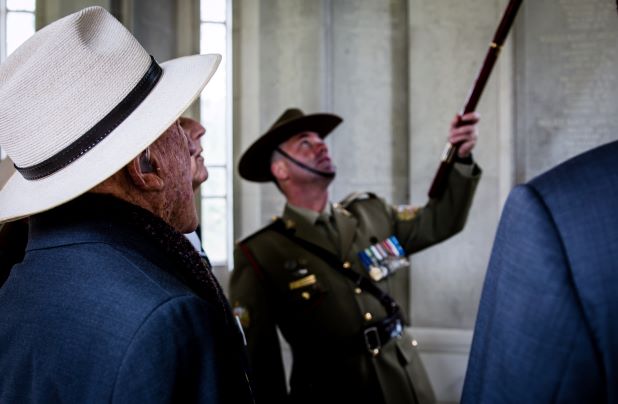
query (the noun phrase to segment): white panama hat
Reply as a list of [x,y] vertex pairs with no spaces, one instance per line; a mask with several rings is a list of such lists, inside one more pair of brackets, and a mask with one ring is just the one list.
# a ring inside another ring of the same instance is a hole
[[174,59],[158,65],[124,26],[102,7],[90,7],[56,21],[38,31],[15,51],[0,67],[0,146],[9,156],[0,167],[0,223],[24,217],[56,207],[86,192],[118,171],[158,138],[193,102],[214,73],[221,59],[220,55],[195,55]]

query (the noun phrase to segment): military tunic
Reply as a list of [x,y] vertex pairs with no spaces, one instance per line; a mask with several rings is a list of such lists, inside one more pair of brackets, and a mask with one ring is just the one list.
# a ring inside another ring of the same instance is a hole
[[[244,328],[255,381],[258,403],[279,403],[287,399],[295,403],[337,402],[364,403],[411,403],[432,401],[432,395],[421,397],[419,383],[428,383],[416,351],[414,340],[406,333],[383,344],[377,356],[371,355],[365,347],[363,330],[369,325],[386,317],[388,312],[379,301],[333,268],[319,256],[306,250],[285,235],[285,231],[319,246],[339,256],[353,270],[368,276],[358,257],[358,252],[394,234],[408,255],[435,244],[459,232],[464,226],[481,170],[475,164],[469,176],[456,169],[452,170],[447,191],[440,200],[430,200],[423,208],[394,207],[372,194],[354,194],[331,207],[338,236],[333,242],[323,228],[288,205],[280,219],[285,227],[283,232],[269,225],[238,243],[234,252],[235,267],[230,280],[230,300]],[[293,357],[289,398],[286,398],[286,384],[277,331],[277,326],[291,348]],[[387,293],[393,293],[404,274],[402,269],[375,283]]]

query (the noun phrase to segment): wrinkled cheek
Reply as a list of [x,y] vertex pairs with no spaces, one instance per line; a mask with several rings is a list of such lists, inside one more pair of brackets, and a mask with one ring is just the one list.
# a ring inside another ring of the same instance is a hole
[[192,185],[192,175],[190,159],[185,160],[178,160],[176,166],[178,169],[176,177],[178,182],[174,185],[172,194],[170,200],[166,201],[167,206],[170,212],[170,216],[174,219],[174,227],[183,232],[193,230],[193,228],[185,229],[186,225],[190,227],[196,224],[197,216]]
[[193,175],[194,163],[190,157],[186,159],[181,159],[177,161],[177,167],[179,167],[179,173],[178,178],[183,180],[182,181],[182,188],[185,188],[185,185],[187,185],[189,190],[192,190],[192,181]]
[[181,179],[181,183],[177,184],[176,191],[176,200],[180,203],[186,204],[190,203],[192,205],[194,204],[193,199],[193,176],[191,170],[185,170],[178,178]]

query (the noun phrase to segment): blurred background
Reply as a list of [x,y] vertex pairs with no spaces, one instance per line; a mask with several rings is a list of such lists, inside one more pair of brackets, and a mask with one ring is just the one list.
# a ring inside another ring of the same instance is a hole
[[[373,191],[394,204],[424,204],[444,146],[450,121],[463,106],[507,2],[501,0],[0,0],[0,56],[2,60],[38,28],[88,5],[102,5],[124,23],[159,62],[194,53],[222,53],[224,61],[198,101],[186,114],[201,120],[208,131],[203,139],[204,155],[210,176],[198,195],[203,244],[224,287],[232,267],[233,242],[250,234],[282,211],[284,200],[273,185],[255,185],[239,179],[235,168],[241,153],[289,107],[300,107],[305,113],[330,112],[343,116],[345,122],[327,139],[338,173],[330,194],[334,202],[354,191]],[[502,204],[511,188],[574,155],[617,138],[618,21],[613,0],[537,0],[524,2],[478,107],[482,119],[475,157],[484,171],[465,231],[440,245],[412,256],[409,279],[399,287],[408,292],[412,328],[440,402],[458,402],[483,280]]]

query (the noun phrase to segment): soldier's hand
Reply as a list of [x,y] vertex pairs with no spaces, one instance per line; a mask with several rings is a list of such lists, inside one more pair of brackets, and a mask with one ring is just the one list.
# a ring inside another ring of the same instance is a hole
[[480,118],[479,114],[475,112],[471,112],[462,116],[458,113],[451,123],[448,141],[454,145],[459,145],[458,152],[458,156],[461,158],[467,158],[471,153],[473,148],[475,147],[478,135],[478,131],[477,124]]

